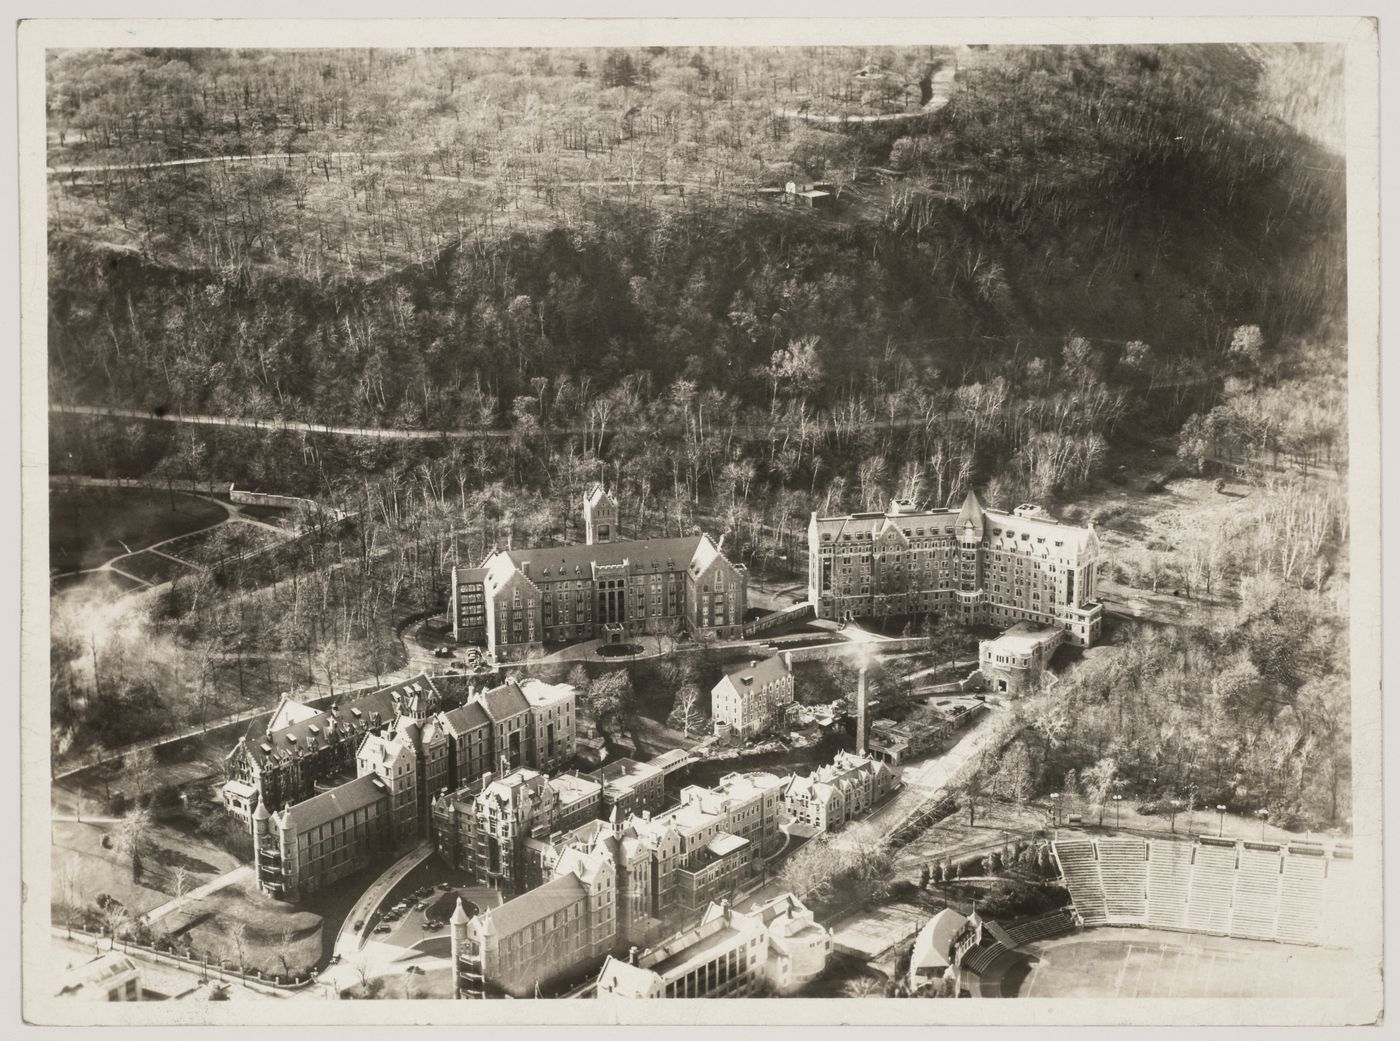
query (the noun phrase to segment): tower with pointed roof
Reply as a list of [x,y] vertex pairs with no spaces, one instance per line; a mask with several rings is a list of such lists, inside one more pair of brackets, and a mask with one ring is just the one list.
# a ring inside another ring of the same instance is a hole
[[619,508],[615,499],[600,483],[592,487],[585,495],[583,506],[583,512],[585,531],[585,543],[589,545],[601,544],[617,541]]

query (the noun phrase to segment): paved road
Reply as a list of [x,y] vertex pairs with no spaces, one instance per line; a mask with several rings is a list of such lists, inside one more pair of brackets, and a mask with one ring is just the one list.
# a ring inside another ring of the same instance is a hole
[[[358,981],[359,971],[355,963],[363,953],[377,962],[381,960],[371,948],[389,947],[389,945],[367,943],[373,912],[398,882],[433,853],[433,845],[425,839],[392,865],[372,883],[356,901],[344,921],[335,943],[334,953],[340,956],[340,963],[330,967],[322,973],[322,980],[330,980],[340,987],[347,987]],[[392,947],[395,959],[403,956],[403,948]],[[355,928],[355,922],[363,923],[360,929]]]
[[405,153],[395,151],[380,152],[341,152],[321,153],[317,152],[269,153],[250,155],[227,155],[179,159],[154,162],[94,165],[68,165],[48,168],[49,176],[185,167],[217,163],[272,161],[289,161],[308,158],[372,158],[395,157]]

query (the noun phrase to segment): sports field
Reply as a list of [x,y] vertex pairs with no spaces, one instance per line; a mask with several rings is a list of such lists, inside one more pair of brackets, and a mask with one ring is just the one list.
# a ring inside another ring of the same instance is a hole
[[1079,933],[1037,945],[1039,960],[1008,971],[1001,987],[1007,996],[1057,998],[1105,997],[1202,998],[1237,997],[1316,997],[1336,995],[1356,969],[1351,955],[1344,951],[1155,930],[1103,928]]

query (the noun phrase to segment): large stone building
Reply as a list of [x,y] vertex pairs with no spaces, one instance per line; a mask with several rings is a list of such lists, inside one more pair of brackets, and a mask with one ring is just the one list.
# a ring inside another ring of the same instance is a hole
[[986,508],[970,492],[959,510],[920,510],[910,500],[894,500],[887,512],[824,517],[813,514],[809,526],[809,597],[818,617],[839,619],[937,613],[973,623],[1007,626],[1021,620],[1061,628],[1069,642],[1081,647],[1093,644],[1100,636],[1103,608],[1096,598],[1100,546],[1095,530],[1062,524],[1035,506],[1022,505],[1010,513]]
[[704,534],[651,540],[617,541],[617,503],[600,487],[594,487],[583,501],[586,541],[583,545],[494,551],[476,568],[453,568],[449,610],[457,639],[482,641],[499,660],[518,660],[542,653],[546,644],[559,644],[599,638],[686,631],[697,637],[729,638],[742,636],[747,599],[747,568],[729,561],[711,539]]
[[[301,768],[295,775],[298,785],[310,784],[317,795],[277,802],[238,777],[225,784],[225,802],[235,798],[250,803],[257,879],[265,892],[290,901],[324,888],[381,855],[403,850],[430,833],[438,808],[436,796],[449,791],[461,791],[484,777],[489,787],[493,764],[499,764],[503,776],[521,768],[564,767],[573,758],[574,688],[528,680],[473,693],[465,706],[442,712],[437,692],[425,677],[391,689],[394,714],[386,721],[377,713],[363,730],[347,768],[339,748],[356,730],[329,729],[308,716],[272,732],[268,738],[310,750],[307,758],[289,760]],[[595,814],[601,805],[601,786],[579,780],[569,785],[562,827]],[[256,757],[242,740],[232,762],[263,765],[256,776],[267,784],[279,778],[268,766],[282,767],[287,757],[274,757],[259,745]],[[284,797],[291,788],[283,780],[275,791]]]
[[470,872],[478,881],[498,887],[508,894],[521,893],[540,883],[540,856],[532,854],[530,839],[546,839],[597,818],[601,805],[601,786],[587,778],[566,774],[551,778],[531,769],[522,767],[498,777],[490,773],[458,791],[435,798],[432,807],[433,840],[441,858],[454,867]]
[[831,947],[831,935],[796,896],[786,893],[739,913],[727,901],[710,905],[699,924],[642,953],[624,959],[609,957],[598,976],[596,998],[716,998],[752,996],[764,980],[777,994],[791,994],[823,972]]
[[794,702],[794,683],[790,654],[776,654],[766,658],[753,660],[741,667],[727,671],[711,690],[711,711],[715,733],[747,739],[774,731],[786,721],[788,709]]
[[616,882],[612,860],[605,855],[571,850],[560,858],[550,880],[500,905],[470,917],[459,902],[449,925],[455,997],[484,997],[506,994],[516,997],[530,997],[558,981],[597,964],[616,945]]
[[322,710],[300,703],[284,695],[266,726],[252,726],[225,758],[226,782],[221,793],[227,810],[247,822],[261,803],[273,810],[313,797],[319,789],[317,784],[339,776],[354,776],[356,754],[367,734],[384,732],[403,714],[422,720],[440,703],[439,693],[425,674],[377,691],[344,696]]
[[[759,865],[784,842],[782,798],[786,779],[764,773],[729,773],[712,790],[692,785],[682,790],[679,804],[663,813],[623,815],[614,806],[607,820],[593,820],[565,830],[555,783],[521,770],[503,783],[493,780],[482,784],[473,800],[454,796],[435,803],[436,841],[450,859],[464,856],[486,869],[475,873],[517,894],[503,905],[473,917],[460,910],[452,925],[453,959],[458,997],[504,993],[525,996],[594,968],[608,955],[655,944],[670,931],[705,914],[708,906],[730,899],[759,877]],[[774,983],[780,990],[802,985],[829,947],[824,930],[814,929],[800,903],[753,910],[774,956]],[[872,781],[846,783],[842,806],[862,807],[886,789]]]
[[780,788],[785,825],[801,825],[813,833],[833,832],[841,829],[846,823],[871,809],[886,797],[898,783],[898,774],[890,767],[874,759],[840,752],[832,763],[819,767],[808,776],[792,776]]

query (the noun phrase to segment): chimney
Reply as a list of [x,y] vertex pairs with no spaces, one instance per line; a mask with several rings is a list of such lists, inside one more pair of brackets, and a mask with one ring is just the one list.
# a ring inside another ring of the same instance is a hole
[[637,964],[639,949],[636,945],[630,947],[628,958],[628,963],[634,966]]
[[783,651],[782,656],[785,665],[788,672],[792,672],[792,659],[790,651]]
[[642,810],[642,819],[645,821],[651,821],[651,810]]
[[866,751],[867,705],[867,666],[862,664],[859,675],[857,702],[857,722],[856,753],[863,756]]

